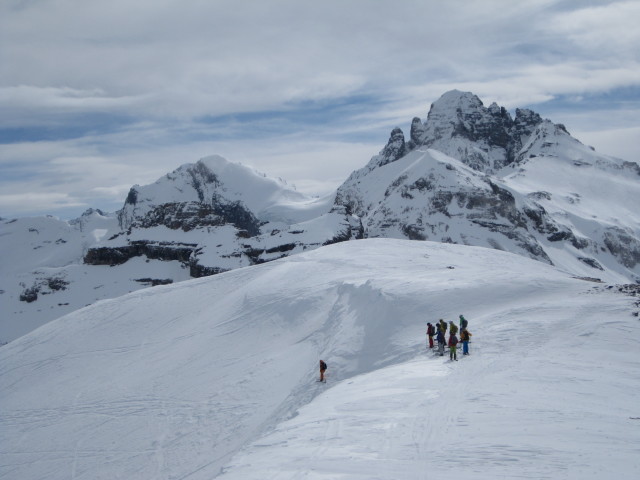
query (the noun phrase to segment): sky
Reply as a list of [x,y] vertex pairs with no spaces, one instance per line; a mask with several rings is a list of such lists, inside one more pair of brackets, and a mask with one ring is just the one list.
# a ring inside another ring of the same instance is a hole
[[113,212],[121,207],[132,184],[148,184],[183,164],[214,153],[284,180],[309,195],[323,195],[338,187],[353,170],[360,168],[387,143],[390,131],[398,125],[407,135],[413,117],[426,118],[431,103],[451,89],[474,92],[487,107],[494,101],[510,110],[530,108],[557,123],[563,123],[573,136],[602,153],[640,162],[640,1],[498,0],[468,1],[404,0],[353,0],[347,1],[265,0],[3,0],[0,4],[0,217],[6,218],[49,214],[72,219],[91,207]]

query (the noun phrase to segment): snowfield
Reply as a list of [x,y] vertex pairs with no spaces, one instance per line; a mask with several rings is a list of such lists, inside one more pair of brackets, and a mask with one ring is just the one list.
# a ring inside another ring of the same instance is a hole
[[[385,239],[373,239],[336,244],[269,263],[199,279],[137,291],[116,299],[102,301],[64,316],[0,348],[0,477],[21,480],[46,479],[371,479],[492,478],[563,479],[640,478],[640,328],[638,300],[609,285],[585,281],[551,266],[501,251],[467,246]],[[469,358],[459,354],[457,363],[436,355],[425,346],[426,321],[455,320],[464,313],[473,334]],[[329,363],[327,384],[317,383],[319,358]]]

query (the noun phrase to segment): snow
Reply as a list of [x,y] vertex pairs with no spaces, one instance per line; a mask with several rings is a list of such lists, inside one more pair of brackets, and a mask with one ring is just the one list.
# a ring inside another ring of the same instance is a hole
[[[1,222],[0,251],[11,253],[0,257],[0,342],[5,343],[13,340],[52,320],[99,300],[118,297],[124,294],[147,287],[146,283],[136,281],[142,278],[169,279],[175,282],[190,279],[189,270],[178,261],[166,262],[139,257],[117,267],[86,265],[82,259],[88,248],[95,246],[110,232],[117,231],[117,219],[113,216],[103,216],[95,212],[76,221],[69,222],[53,217],[42,217],[24,218]],[[19,300],[21,293],[35,285],[39,287],[38,299],[30,304]],[[47,287],[49,279],[58,279],[65,282],[64,289],[54,290]],[[170,231],[163,227],[165,231],[158,233],[158,238],[167,238]]]
[[530,145],[526,146],[530,155],[535,156],[514,168],[503,168],[504,180],[508,185],[524,195],[541,191],[549,193],[550,200],[540,199],[539,201],[548,211],[589,220],[596,219],[606,224],[631,228],[636,234],[640,233],[640,210],[633,200],[640,198],[640,184],[637,173],[624,165],[622,160],[598,154],[571,137],[563,131],[548,131],[555,127],[547,121],[541,125],[539,138],[534,134]]
[[[461,478],[637,478],[640,474],[640,427],[636,392],[640,386],[638,301],[608,286],[577,279],[550,266],[501,251],[458,245],[383,239],[338,243],[269,263],[176,284],[138,291],[113,300],[104,300],[52,322],[0,348],[0,477],[16,479],[152,479],[380,479],[452,477]],[[425,322],[443,318],[454,321],[460,313],[467,317],[472,334],[471,355],[452,362],[425,349]],[[316,382],[319,358],[329,363],[327,384]]]

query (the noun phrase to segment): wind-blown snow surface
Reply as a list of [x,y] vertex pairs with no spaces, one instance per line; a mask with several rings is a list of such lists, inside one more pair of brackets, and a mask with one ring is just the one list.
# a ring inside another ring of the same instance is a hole
[[[576,279],[547,265],[497,250],[426,242],[378,239],[341,243],[266,264],[172,285],[139,291],[78,310],[0,348],[0,477],[16,479],[236,479],[331,479],[526,478],[636,478],[640,475],[639,338],[640,328],[633,299],[603,285]],[[461,312],[470,320],[471,354],[454,363],[425,349],[425,325],[428,320],[455,319]],[[328,362],[328,384],[316,383],[318,358]]]

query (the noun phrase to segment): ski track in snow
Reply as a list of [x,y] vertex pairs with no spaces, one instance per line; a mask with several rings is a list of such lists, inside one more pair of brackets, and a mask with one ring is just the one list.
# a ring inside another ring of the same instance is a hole
[[[75,312],[0,349],[0,477],[20,479],[114,478],[143,479],[428,479],[451,475],[457,478],[635,478],[640,472],[640,427],[630,419],[639,415],[635,393],[640,385],[637,318],[630,316],[632,299],[609,291],[596,291],[592,283],[575,280],[547,266],[501,252],[477,248],[390,240],[370,240],[337,245],[280,261],[158,289],[142,291]],[[471,355],[452,362],[425,349],[426,321],[455,320],[460,312],[468,317],[472,334]],[[318,358],[328,361],[328,384],[316,383]]]

